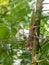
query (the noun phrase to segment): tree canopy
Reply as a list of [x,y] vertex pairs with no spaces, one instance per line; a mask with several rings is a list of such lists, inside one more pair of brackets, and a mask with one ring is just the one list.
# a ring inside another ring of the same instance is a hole
[[[0,0],[0,64],[3,65],[16,65],[14,64],[19,65],[31,65],[35,63],[32,63],[32,50],[27,50],[26,46],[26,42],[28,37],[30,28],[29,27],[32,16],[36,11],[36,5],[37,1],[33,0],[34,1],[30,0]],[[39,37],[39,42],[41,49],[40,51],[39,49],[39,54],[37,58],[39,57],[41,59],[36,62],[40,64],[38,65],[44,65],[42,64],[47,65],[49,65],[49,12],[45,13],[42,13],[48,10],[46,9],[47,10],[43,10],[44,6],[45,5],[49,4],[49,3],[43,3],[42,6],[42,10],[40,16],[40,33],[38,39]],[[38,14],[34,17],[37,17],[38,19]]]

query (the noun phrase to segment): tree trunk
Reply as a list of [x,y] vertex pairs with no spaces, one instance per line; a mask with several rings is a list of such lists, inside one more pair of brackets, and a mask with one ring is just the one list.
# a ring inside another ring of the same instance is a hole
[[26,45],[28,50],[31,50],[32,48],[32,65],[38,65],[37,61],[40,59],[38,59],[39,47],[39,39],[40,27],[39,28],[40,24],[40,18],[41,14],[42,4],[43,0],[37,0],[36,9],[36,13],[35,11],[32,15],[32,17],[30,25],[29,36],[27,40],[27,45]]

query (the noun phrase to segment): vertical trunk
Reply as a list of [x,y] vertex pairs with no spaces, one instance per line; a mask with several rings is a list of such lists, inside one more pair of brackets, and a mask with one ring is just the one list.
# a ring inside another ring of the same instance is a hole
[[[35,63],[33,64],[31,65],[38,65],[37,61],[39,60],[38,56],[39,50],[39,38],[36,38],[39,37],[40,29],[39,25],[40,27],[40,17],[41,13],[42,5],[43,0],[37,0],[36,9],[35,18],[34,22],[35,22],[34,26],[39,26],[35,28],[34,29],[34,35],[36,35],[38,37],[34,37],[33,42],[33,46],[32,59],[32,63]],[[32,20],[32,22],[33,22],[33,21]],[[32,33],[33,33],[33,32],[32,31]]]
[[34,13],[33,13],[30,25],[29,36],[27,40],[27,45],[26,45],[29,50],[33,49],[32,50],[32,65],[38,65],[38,63],[35,63],[40,59],[38,59],[37,55],[38,57],[39,49],[39,37],[38,39],[39,35],[40,30],[39,32],[40,26],[39,28],[40,24],[40,17],[41,13],[42,5],[43,0],[37,0],[36,8],[36,12]]

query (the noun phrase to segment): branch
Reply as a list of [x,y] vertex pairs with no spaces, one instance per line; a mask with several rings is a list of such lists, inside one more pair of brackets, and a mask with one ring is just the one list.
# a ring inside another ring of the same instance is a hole
[[37,63],[39,63],[46,60],[49,60],[49,58],[44,58],[40,60],[36,60],[38,61],[32,63],[32,64]]

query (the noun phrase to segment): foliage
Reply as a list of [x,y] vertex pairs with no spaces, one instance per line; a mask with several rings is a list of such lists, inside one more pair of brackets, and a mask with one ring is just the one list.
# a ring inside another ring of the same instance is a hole
[[[25,32],[23,30],[26,29],[27,31],[29,27],[29,23],[31,18],[30,14],[31,16],[32,9],[31,11],[29,4],[27,3],[33,1],[31,0],[26,1],[28,0],[3,0],[5,1],[1,0],[0,1],[0,64],[5,65],[12,65],[14,62],[14,60],[19,59],[21,59],[21,65],[28,65],[26,64],[30,65],[31,63],[31,61],[32,51],[28,51],[25,47],[25,42],[26,44],[25,40],[26,40]],[[40,52],[42,56],[41,59],[41,61],[44,57],[44,59],[47,58],[47,59],[41,62],[40,61],[40,65],[46,64],[44,65],[49,65],[49,60],[47,60],[49,57],[49,44],[48,40],[47,40],[45,39],[49,38],[49,31],[47,31],[48,26],[49,27],[47,23],[48,17],[46,17],[43,15],[41,15],[41,19],[40,30],[40,36],[44,39],[40,39],[40,45],[44,44],[43,43],[47,43],[45,45],[41,47],[42,52]],[[21,34],[17,37],[16,36],[20,29],[21,30],[24,32],[21,33],[23,34]],[[19,36],[20,38],[19,40],[18,38]],[[22,40],[21,38],[22,35]],[[46,40],[46,42],[44,41]]]

